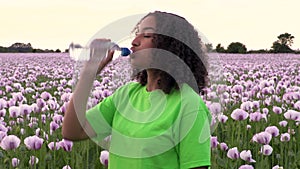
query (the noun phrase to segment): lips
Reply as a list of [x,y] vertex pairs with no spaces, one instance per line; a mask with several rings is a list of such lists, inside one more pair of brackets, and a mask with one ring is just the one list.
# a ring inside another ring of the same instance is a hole
[[132,47],[129,49],[133,52],[130,54],[130,59],[133,59],[134,57],[135,49],[136,48]]
[[135,47],[131,47],[130,49],[132,52],[133,54],[135,51]]

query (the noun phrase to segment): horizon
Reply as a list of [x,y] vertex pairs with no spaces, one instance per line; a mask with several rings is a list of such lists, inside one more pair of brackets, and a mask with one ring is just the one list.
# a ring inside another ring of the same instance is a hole
[[[300,47],[300,24],[295,20],[300,13],[297,9],[300,5],[300,2],[296,0],[288,0],[283,2],[279,0],[254,0],[250,3],[245,1],[237,0],[226,0],[226,2],[219,0],[192,0],[185,2],[166,0],[161,2],[157,0],[142,3],[137,0],[133,0],[129,3],[119,0],[104,1],[90,0],[85,1],[81,0],[68,0],[61,2],[57,0],[49,1],[29,0],[25,1],[17,0],[8,1],[0,0],[1,4],[0,9],[2,14],[0,18],[5,23],[0,32],[1,41],[0,46],[8,47],[17,42],[24,43],[30,43],[33,48],[47,49],[54,50],[59,49],[63,51],[68,48],[69,44],[73,42],[85,43],[101,29],[107,25],[125,17],[137,14],[141,14],[151,12],[157,10],[169,12],[177,14],[185,18],[194,25],[197,30],[207,38],[206,43],[211,43],[214,49],[220,43],[225,49],[231,42],[239,42],[244,44],[248,50],[269,50],[279,35],[287,32],[294,36],[294,42],[291,48],[297,51]],[[100,8],[103,6],[107,8]]]

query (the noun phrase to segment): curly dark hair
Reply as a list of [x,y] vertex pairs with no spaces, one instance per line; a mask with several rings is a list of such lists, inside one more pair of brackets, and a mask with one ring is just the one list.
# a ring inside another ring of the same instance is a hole
[[[161,79],[158,83],[159,88],[168,94],[173,88],[178,89],[184,83],[188,84],[191,87],[198,93],[202,93],[204,88],[207,86],[208,78],[208,73],[206,67],[208,65],[207,60],[207,56],[204,50],[201,40],[197,31],[185,18],[174,14],[158,11],[148,14],[143,18],[142,18],[133,31],[138,32],[138,26],[145,17],[154,16],[156,21],[156,30],[154,38],[153,37],[154,48],[166,51],[177,57],[170,60],[171,56],[166,56],[166,53],[160,55],[156,53],[154,56],[156,67],[163,67],[163,69],[153,69],[155,73],[161,77]],[[147,70],[143,70],[135,75],[136,80],[142,85],[147,85]],[[184,62],[184,64],[177,62],[176,58],[182,61]],[[173,78],[175,74],[177,78]]]

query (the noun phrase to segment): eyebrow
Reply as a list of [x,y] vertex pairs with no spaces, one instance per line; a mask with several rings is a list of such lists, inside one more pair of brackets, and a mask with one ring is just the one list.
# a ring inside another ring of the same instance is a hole
[[[151,27],[144,27],[141,31],[144,32],[148,30],[152,30],[155,31],[155,28]],[[140,30],[138,28],[138,33]]]
[[142,29],[143,31],[147,30],[152,29],[150,30],[155,30],[155,28],[151,27],[145,27]]

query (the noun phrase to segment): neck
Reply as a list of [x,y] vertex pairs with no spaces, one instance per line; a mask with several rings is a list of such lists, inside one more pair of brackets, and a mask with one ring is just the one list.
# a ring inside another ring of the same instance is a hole
[[156,75],[158,74],[156,73],[152,70],[147,70],[147,86],[146,84],[147,91],[150,91],[148,92],[158,89],[160,89],[158,83],[159,80],[160,82],[160,76]]

